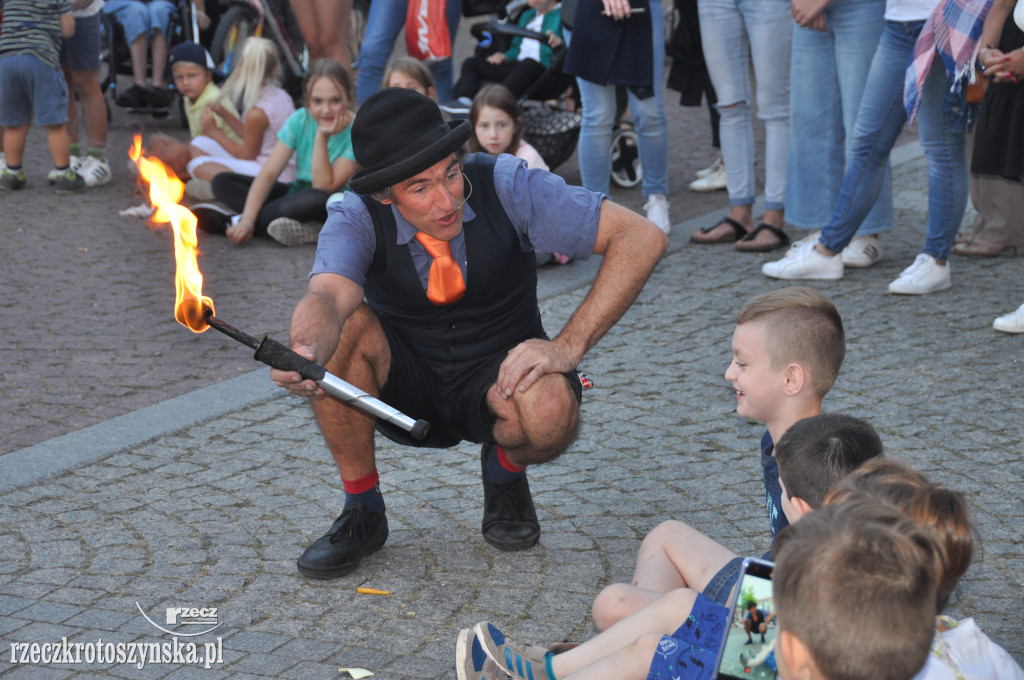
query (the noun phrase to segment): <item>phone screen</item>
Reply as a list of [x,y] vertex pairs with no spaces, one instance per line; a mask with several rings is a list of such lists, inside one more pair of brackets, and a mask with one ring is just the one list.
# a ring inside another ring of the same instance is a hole
[[777,631],[771,581],[772,563],[760,560],[746,560],[744,565],[731,613],[729,631],[725,639],[718,663],[718,678],[748,680],[774,680],[777,676],[774,651]]

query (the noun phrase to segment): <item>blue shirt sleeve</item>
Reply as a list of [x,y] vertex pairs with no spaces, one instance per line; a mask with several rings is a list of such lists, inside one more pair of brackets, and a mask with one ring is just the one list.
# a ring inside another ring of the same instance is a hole
[[346,277],[361,286],[365,286],[365,277],[373,258],[376,242],[372,219],[365,205],[359,196],[353,192],[346,192],[344,200],[331,204],[328,208],[328,216],[319,237],[316,254],[310,277],[323,273],[333,273]]
[[495,164],[494,177],[497,196],[524,244],[524,250],[533,249],[546,252],[558,252],[577,260],[587,260],[593,252],[604,194],[590,191],[582,187],[569,185],[558,175],[540,169],[528,169],[524,160],[502,153]]
[[781,488],[777,461],[774,455],[774,444],[769,432],[765,431],[761,441],[761,462],[763,470],[766,508],[771,526],[773,542],[777,533],[790,524],[782,510],[781,497]]

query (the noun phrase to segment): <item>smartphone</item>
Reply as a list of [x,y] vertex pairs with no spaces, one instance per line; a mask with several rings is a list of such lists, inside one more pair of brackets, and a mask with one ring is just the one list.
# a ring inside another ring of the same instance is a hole
[[754,558],[746,558],[742,564],[740,578],[730,606],[730,621],[729,630],[720,649],[716,667],[716,677],[725,680],[774,680],[777,676],[774,648],[778,630],[775,620],[771,575],[774,567],[772,562]]

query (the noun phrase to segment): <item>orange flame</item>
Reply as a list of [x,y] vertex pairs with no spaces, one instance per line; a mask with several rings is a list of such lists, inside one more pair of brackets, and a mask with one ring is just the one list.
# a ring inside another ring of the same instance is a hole
[[141,135],[136,135],[129,153],[131,159],[137,166],[142,177],[149,185],[149,197],[155,209],[152,221],[159,224],[170,223],[173,233],[176,265],[175,280],[176,295],[175,306],[175,317],[178,322],[196,333],[203,332],[209,328],[204,308],[214,311],[213,299],[202,295],[203,276],[197,264],[198,245],[196,235],[197,219],[189,210],[179,204],[184,194],[184,185],[173,172],[158,159],[142,155]]

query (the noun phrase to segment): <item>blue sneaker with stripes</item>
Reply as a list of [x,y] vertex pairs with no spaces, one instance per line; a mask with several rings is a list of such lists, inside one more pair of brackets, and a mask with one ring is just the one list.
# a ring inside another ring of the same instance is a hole
[[458,680],[509,680],[510,676],[487,656],[480,643],[476,638],[473,629],[466,628],[460,631],[457,639],[456,650],[456,667]]
[[513,678],[520,678],[524,680],[547,680],[549,676],[547,668],[551,654],[545,647],[508,640],[498,628],[487,622],[480,622],[474,628],[476,637],[487,656]]

